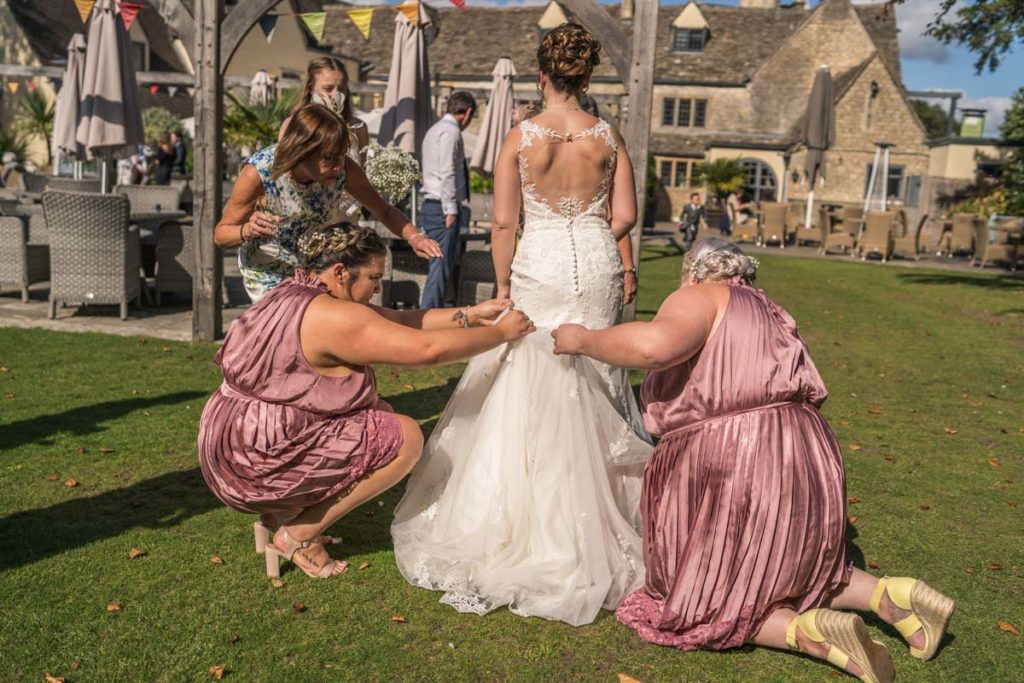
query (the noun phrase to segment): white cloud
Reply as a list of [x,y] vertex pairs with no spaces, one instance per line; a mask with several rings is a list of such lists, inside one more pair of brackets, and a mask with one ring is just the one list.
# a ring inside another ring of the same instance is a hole
[[985,136],[999,137],[999,129],[1005,119],[1005,116],[1012,100],[1008,97],[985,97],[977,99],[963,98],[958,103],[959,108],[975,108],[987,110],[985,130]]

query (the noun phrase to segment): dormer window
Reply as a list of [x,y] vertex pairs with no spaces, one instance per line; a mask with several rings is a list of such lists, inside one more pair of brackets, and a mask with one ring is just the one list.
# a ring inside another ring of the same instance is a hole
[[673,52],[698,52],[703,51],[705,46],[707,33],[706,29],[680,28],[673,28],[673,41],[672,48]]

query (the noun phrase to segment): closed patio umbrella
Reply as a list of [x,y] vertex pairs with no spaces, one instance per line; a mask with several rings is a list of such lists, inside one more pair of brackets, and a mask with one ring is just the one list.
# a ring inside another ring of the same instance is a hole
[[110,159],[135,153],[137,146],[145,143],[137,85],[131,56],[130,43],[116,0],[97,0],[90,22],[85,61],[80,117],[76,138],[90,156],[103,158],[102,188],[104,192],[109,190],[108,168]]
[[826,151],[835,143],[835,122],[833,89],[830,71],[828,65],[822,65],[816,74],[805,117],[802,141],[807,150],[805,170],[809,185],[805,224],[810,227],[815,187],[819,177],[824,179],[826,167]]
[[498,60],[492,73],[493,79],[491,93],[487,109],[487,114],[482,123],[476,146],[473,152],[470,168],[488,176],[493,174],[498,152],[504,139],[511,127],[515,102],[512,84],[517,72],[511,59],[504,56]]
[[79,121],[81,93],[84,75],[86,43],[83,34],[75,33],[68,46],[67,63],[56,105],[52,147],[55,158],[61,152],[75,161],[75,178],[80,176],[80,162],[85,159],[85,149],[77,140],[76,135]]
[[381,121],[378,140],[381,145],[394,144],[403,150],[415,154],[419,159],[423,137],[427,130],[435,121],[431,104],[430,71],[429,67],[426,28],[432,23],[421,3],[418,7],[418,22],[413,24],[403,12],[397,12],[395,19],[396,26],[389,75],[383,103],[384,112]]
[[260,69],[255,74],[251,82],[249,99],[251,104],[257,104],[266,105],[276,101],[276,93],[273,81],[266,70]]

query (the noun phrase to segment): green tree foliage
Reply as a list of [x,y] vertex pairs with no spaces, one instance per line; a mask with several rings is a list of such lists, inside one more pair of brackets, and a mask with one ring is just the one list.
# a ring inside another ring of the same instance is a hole
[[697,184],[704,187],[717,199],[721,200],[729,194],[745,185],[747,174],[741,163],[738,159],[730,159],[724,158],[713,161],[697,163],[695,167],[695,176]]
[[181,127],[180,121],[167,109],[160,107],[150,107],[142,111],[142,117],[145,141],[149,144],[154,144],[162,134],[179,131]]
[[55,103],[48,99],[39,88],[32,90],[27,90],[19,101],[16,118],[16,127],[24,134],[30,138],[34,137],[42,139],[47,151],[46,164],[48,167],[51,162],[50,142],[53,134],[55,115]]
[[949,119],[948,112],[941,106],[937,104],[920,100],[911,100],[911,104],[926,130],[926,137],[930,140],[947,136],[949,131]]
[[[1008,212],[1015,215],[1024,215],[1024,148],[1018,146],[1011,154],[1001,174],[1001,180],[1002,188],[1007,198]],[[1006,117],[1001,128],[1002,136],[1007,140],[1024,143],[1024,87],[1020,87],[1012,96],[1010,108],[1006,111]]]
[[[963,45],[976,54],[975,69],[979,74],[986,69],[993,71],[998,67],[1004,56],[1014,48],[1024,44],[1024,3],[1020,0],[977,0],[971,3],[964,3],[957,0],[939,0],[935,19],[929,24],[927,33],[946,44],[953,42]],[[901,4],[907,0],[889,0],[894,4]]]

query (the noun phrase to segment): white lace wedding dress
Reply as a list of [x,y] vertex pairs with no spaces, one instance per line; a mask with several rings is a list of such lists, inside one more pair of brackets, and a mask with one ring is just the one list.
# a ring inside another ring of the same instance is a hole
[[[539,328],[535,334],[472,359],[429,440],[398,507],[392,531],[398,568],[413,585],[445,592],[441,601],[460,611],[484,614],[506,604],[516,615],[541,617],[577,625],[592,622],[600,608],[614,609],[625,595],[643,585],[644,573],[638,509],[642,471],[652,450],[624,371],[581,357],[554,356],[550,331],[563,323],[579,323],[599,329],[619,321],[623,294],[623,265],[606,218],[617,142],[606,122],[568,137],[527,121],[522,124],[519,163],[526,225],[512,264],[511,294],[516,306],[526,312]],[[530,154],[544,144],[569,144],[603,150],[606,166],[601,184],[592,190],[591,197],[542,198],[530,174]]]

